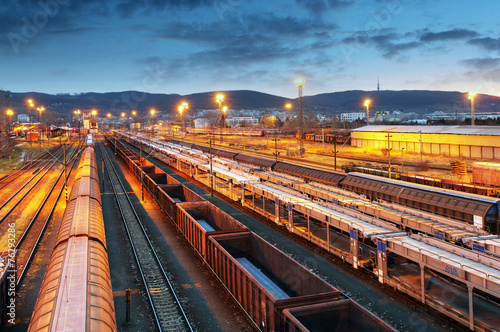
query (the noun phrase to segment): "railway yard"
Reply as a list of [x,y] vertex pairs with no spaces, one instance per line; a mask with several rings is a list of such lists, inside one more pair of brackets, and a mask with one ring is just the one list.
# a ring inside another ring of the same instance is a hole
[[[244,331],[251,330],[274,331],[493,331],[500,330],[500,199],[353,172],[347,173],[260,155],[223,146],[213,146],[207,139],[196,143],[175,139],[161,140],[134,132],[116,131],[101,135],[89,135],[84,142],[55,145],[40,157],[26,162],[22,168],[0,179],[0,253],[16,252],[16,267],[8,269],[7,258],[3,260],[4,273],[0,276],[3,331],[45,331],[77,326],[79,330],[120,331]],[[8,320],[10,298],[16,299],[15,324]],[[12,274],[16,277],[16,297],[8,295],[11,284],[6,277]]]

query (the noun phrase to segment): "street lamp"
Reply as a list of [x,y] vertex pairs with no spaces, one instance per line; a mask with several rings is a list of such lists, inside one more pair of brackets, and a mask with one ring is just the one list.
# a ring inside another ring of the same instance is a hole
[[216,97],[216,101],[219,105],[219,117],[220,141],[222,144],[222,126],[223,122],[222,109],[222,103],[224,100],[224,95],[222,94],[218,94]]
[[9,167],[12,168],[11,157],[11,141],[10,132],[12,125],[11,121],[13,113],[14,112],[10,109],[8,109],[6,113],[9,118],[9,124],[10,130],[7,131],[7,135],[9,148]]
[[364,105],[366,108],[367,124],[368,126],[369,124],[369,108],[371,101],[370,99],[366,99],[364,103]]
[[134,123],[133,128],[134,130],[136,126],[135,121],[136,121],[135,118],[137,114],[137,113],[134,109],[131,114],[132,114],[133,121]]
[[150,113],[152,117],[152,135],[151,137],[155,136],[154,135],[154,116],[156,112],[156,110],[155,109],[151,109],[150,112]]
[[81,112],[78,108],[78,110],[75,110],[74,113],[77,117],[78,130],[78,134],[79,142],[80,144],[80,116]]
[[300,150],[299,153],[301,156],[304,151],[303,134],[304,127],[303,129],[303,99],[302,92],[305,81],[303,78],[297,78],[295,82],[298,88],[299,102],[299,132],[300,136],[299,143]]
[[183,102],[178,108],[181,120],[181,131],[183,131],[184,124],[183,115],[183,111],[188,109],[189,106],[187,102]]
[[287,103],[285,106],[285,109],[286,107],[288,114],[288,118],[290,122],[290,112],[292,105],[291,103]]
[[31,110],[34,106],[34,103],[32,99],[29,99],[27,102],[29,107],[28,108],[28,120],[29,124],[28,131],[28,135],[30,143],[30,147],[32,146],[32,142],[30,134],[31,126]]
[[474,92],[470,92],[468,95],[468,99],[472,100],[471,101],[471,126],[474,126],[475,124],[475,120],[474,115],[475,109],[474,100],[477,94]]
[[40,146],[41,148],[42,140],[42,117],[41,119],[42,113],[45,109],[42,105],[41,107],[38,107],[37,109],[39,112],[40,128],[40,132],[39,130],[40,134],[39,136],[40,142]]
[[124,126],[125,115],[126,116],[125,112],[123,112],[121,113],[122,123],[122,130]]

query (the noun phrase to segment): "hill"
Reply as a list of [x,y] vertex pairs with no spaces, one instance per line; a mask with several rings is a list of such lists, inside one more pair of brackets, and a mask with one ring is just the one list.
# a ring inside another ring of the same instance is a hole
[[[137,110],[141,113],[153,108],[165,113],[176,112],[178,105],[183,101],[187,101],[190,106],[189,111],[219,108],[215,101],[216,92],[209,92],[199,93],[183,96],[176,94],[153,94],[135,91],[126,91],[122,92],[66,94],[58,94],[54,95],[33,92],[29,93],[12,93],[10,100],[10,105],[17,113],[27,113],[26,99],[32,98],[39,105],[43,105],[62,116],[70,115],[75,109],[98,109],[100,114],[110,113],[117,115],[123,111]],[[449,112],[470,110],[470,103],[466,94],[458,92],[414,90],[400,91],[364,91],[357,90],[351,91],[328,93],[304,97],[304,111],[322,112],[326,114],[364,110],[363,101],[367,98],[372,99],[371,111],[397,109],[407,112],[427,113],[437,111]],[[224,91],[226,98],[225,103],[233,109],[258,109],[283,108],[290,99],[254,91],[240,90],[236,91]],[[477,111],[500,112],[500,97],[488,95],[478,95],[476,99],[476,107]],[[297,99],[291,100],[297,109]]]

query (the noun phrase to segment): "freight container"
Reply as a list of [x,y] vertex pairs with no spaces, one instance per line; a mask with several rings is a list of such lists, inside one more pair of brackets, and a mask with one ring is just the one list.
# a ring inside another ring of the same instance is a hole
[[[177,203],[196,202],[202,202],[206,200],[188,188],[179,183],[176,184],[158,185],[158,190],[159,192],[156,198],[157,201],[160,206],[170,218],[173,222],[177,224]],[[172,178],[172,180],[176,180]],[[170,176],[167,177],[171,178]]]
[[253,233],[237,233],[239,234],[216,235],[209,237],[207,251],[207,261],[214,272],[249,316],[262,331],[281,331],[284,326],[283,310],[306,305],[328,302],[339,298],[340,292],[281,251]]
[[205,259],[207,259],[206,255],[207,249],[206,247],[208,236],[212,235],[244,232],[248,232],[248,228],[232,217],[211,203],[204,201],[203,202],[181,203],[177,204],[177,226],[198,253]]
[[382,332],[397,331],[379,318],[355,302],[349,299],[341,300],[289,309],[284,309],[285,325],[284,332],[350,332]]
[[478,184],[487,185],[498,187],[500,187],[500,164],[496,163],[473,163],[472,171],[474,183]]

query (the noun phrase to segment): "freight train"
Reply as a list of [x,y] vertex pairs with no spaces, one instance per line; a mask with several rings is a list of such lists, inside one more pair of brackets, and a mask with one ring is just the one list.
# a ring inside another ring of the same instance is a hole
[[76,176],[63,218],[41,287],[29,325],[28,332],[43,331],[107,331],[112,332],[117,330],[105,234],[95,152],[94,153],[92,136],[88,135],[86,142],[86,147],[82,155]]
[[[495,234],[500,234],[500,199],[466,192],[462,192],[402,181],[394,180],[370,174],[363,174],[363,181],[359,181],[360,173],[353,172],[347,173],[322,169],[309,166],[305,166],[259,157],[252,156],[247,154],[218,149],[213,151],[213,155],[265,168],[303,178],[307,181],[319,182],[356,192],[363,195],[372,200],[383,200],[449,217]],[[210,152],[210,148],[183,141],[169,140],[170,143],[177,144],[193,150],[200,150],[206,154]],[[395,191],[389,195],[386,191],[380,189],[392,187]],[[429,199],[430,195],[434,199]]]
[[354,301],[340,298],[340,292],[271,244],[247,229],[244,225],[173,178],[146,160],[139,161],[139,156],[113,137],[106,137],[109,143],[126,163],[130,171],[143,181],[144,186],[201,258],[206,262],[209,267],[235,300],[261,331],[293,331],[297,332],[318,331],[394,331],[394,329]]

